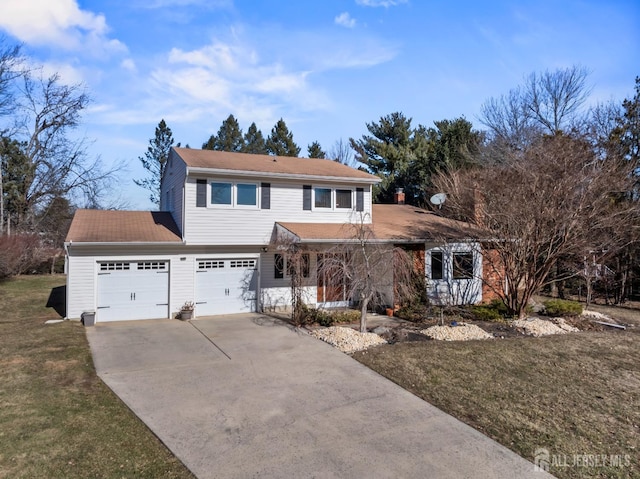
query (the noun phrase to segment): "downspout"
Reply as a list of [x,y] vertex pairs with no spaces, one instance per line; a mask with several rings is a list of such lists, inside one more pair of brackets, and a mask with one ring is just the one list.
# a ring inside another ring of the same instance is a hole
[[66,283],[65,306],[65,316],[63,319],[67,320],[68,318],[70,289],[69,286],[69,277],[70,279],[69,270],[69,252],[68,248],[72,241],[68,242],[70,243],[65,242],[63,246],[65,253],[65,263],[64,270],[66,278]]

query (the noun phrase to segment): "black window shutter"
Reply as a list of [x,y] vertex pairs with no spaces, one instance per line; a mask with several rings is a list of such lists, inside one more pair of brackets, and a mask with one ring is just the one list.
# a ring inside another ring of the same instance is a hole
[[356,188],[356,211],[364,211],[364,189],[362,188]]
[[206,185],[206,180],[199,179],[195,182],[197,183],[196,198],[196,207],[206,207],[207,194],[206,189],[207,183]]
[[270,209],[270,183],[261,183],[261,209]]
[[311,185],[303,185],[303,210],[311,210]]

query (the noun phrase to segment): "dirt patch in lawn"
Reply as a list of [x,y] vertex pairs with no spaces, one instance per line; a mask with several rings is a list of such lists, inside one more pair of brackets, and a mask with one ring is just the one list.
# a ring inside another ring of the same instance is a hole
[[85,478],[89,477],[192,478],[191,474],[125,405],[96,377],[84,329],[79,322],[66,321],[45,326],[46,319],[60,319],[55,310],[45,307],[52,288],[65,284],[65,276],[26,276],[0,283],[0,423],[0,478]]
[[[415,394],[493,438],[532,462],[537,448],[546,449],[550,455],[552,473],[561,478],[604,477],[640,477],[640,327],[640,314],[636,311],[624,318],[618,318],[613,311],[602,311],[630,327],[625,331],[610,328],[584,327],[582,332],[535,338],[505,331],[505,340],[456,342],[434,341],[402,341],[353,354],[354,358]],[[490,323],[480,326],[491,331]],[[576,318],[574,326],[583,321]]]

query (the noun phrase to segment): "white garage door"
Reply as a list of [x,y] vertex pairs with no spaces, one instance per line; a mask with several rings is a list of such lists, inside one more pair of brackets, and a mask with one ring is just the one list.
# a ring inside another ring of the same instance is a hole
[[247,312],[255,311],[257,283],[257,260],[253,258],[239,258],[235,259],[197,259],[196,264],[196,304],[195,311],[196,315],[201,316]]
[[101,322],[108,321],[168,318],[169,265],[168,261],[120,261],[118,262],[98,262],[98,277],[97,282],[98,298],[96,320]]

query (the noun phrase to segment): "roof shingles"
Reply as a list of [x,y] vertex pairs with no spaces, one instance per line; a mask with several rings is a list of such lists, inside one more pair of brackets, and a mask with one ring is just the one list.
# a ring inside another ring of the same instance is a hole
[[367,172],[352,168],[335,161],[327,159],[314,159],[251,154],[173,147],[174,152],[181,157],[188,167],[238,171],[267,175],[272,174],[305,177],[319,177],[352,180],[361,180],[366,183],[379,183],[380,178]]
[[170,213],[166,212],[131,211],[95,210],[82,209],[76,211],[65,241],[81,243],[86,242],[115,243],[125,243],[132,242],[147,243],[170,242],[182,242],[179,231]]
[[[469,224],[449,219],[438,216],[426,210],[407,205],[388,205],[374,204],[372,212],[372,240],[407,242],[438,240],[456,240],[474,238],[479,236],[478,229]],[[305,223],[296,223],[282,222],[278,224],[296,236],[302,241],[309,242],[317,241],[346,240],[354,237],[354,233],[349,224]]]

